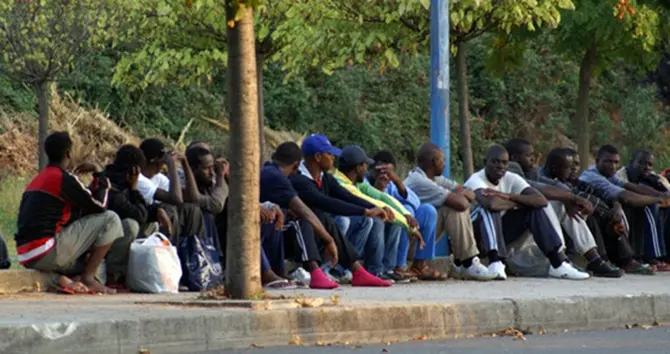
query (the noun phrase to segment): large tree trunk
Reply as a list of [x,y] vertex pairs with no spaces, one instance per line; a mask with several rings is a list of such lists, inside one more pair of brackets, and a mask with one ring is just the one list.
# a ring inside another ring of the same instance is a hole
[[590,146],[589,115],[589,106],[590,86],[593,75],[597,52],[597,44],[594,39],[589,45],[585,53],[581,63],[579,77],[579,88],[574,125],[577,135],[578,151],[582,162],[581,167],[582,171],[589,166],[590,156]]
[[230,111],[230,185],[226,265],[226,290],[228,295],[235,299],[250,298],[259,294],[262,290],[260,279],[260,261],[259,170],[259,128],[254,25],[253,10],[243,4],[235,5],[236,1],[226,0],[226,16],[229,23],[235,18],[236,6],[240,7],[240,20],[234,23],[234,27],[228,26],[227,34],[228,44],[228,96]]
[[457,92],[459,103],[460,140],[461,144],[461,151],[463,166],[464,181],[474,173],[473,158],[469,117],[468,93],[467,82],[467,64],[466,60],[467,52],[467,44],[464,42],[459,42],[457,52]]
[[47,82],[43,82],[34,85],[35,90],[38,102],[38,167],[40,171],[47,165],[48,160],[44,148],[44,144],[48,133],[49,125],[48,127],[49,115],[49,99]]
[[264,130],[264,98],[263,93],[264,91],[263,86],[264,74],[263,70],[264,66],[265,55],[260,52],[256,52],[256,68],[258,96],[258,117],[259,133],[260,155],[260,160],[261,166],[265,155]]

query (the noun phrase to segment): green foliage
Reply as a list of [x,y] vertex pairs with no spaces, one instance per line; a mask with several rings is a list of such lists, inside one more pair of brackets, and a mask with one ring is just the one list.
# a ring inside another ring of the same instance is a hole
[[[452,43],[460,41],[468,41],[488,31],[497,30],[508,33],[515,27],[525,26],[530,31],[546,26],[554,28],[558,25],[561,19],[560,10],[571,10],[575,8],[572,0],[506,0],[502,1],[486,0],[449,1],[452,38]],[[456,48],[452,45],[453,51]]]
[[279,45],[277,59],[289,75],[301,72],[310,67],[318,67],[330,75],[337,68],[359,64],[370,66],[379,64],[378,70],[383,71],[386,66],[398,67],[400,54],[420,54],[427,46],[429,38],[429,1],[403,0],[387,0],[375,1],[373,7],[369,2],[356,0],[325,0],[321,1],[295,0],[285,13],[285,19],[278,26],[273,38]]
[[627,60],[642,69],[649,68],[657,63],[658,57],[657,48],[661,41],[662,35],[661,19],[664,10],[654,2],[642,3],[635,0],[627,0],[627,5],[634,10],[622,12],[618,7],[620,0],[580,0],[576,2],[576,10],[563,13],[561,24],[557,29],[552,32],[556,39],[557,48],[568,55],[581,59],[585,50],[592,42],[596,42],[597,52],[597,64],[599,70],[606,68],[621,59]]
[[113,31],[119,24],[119,20],[124,11],[119,2],[110,0],[71,0],[69,1],[5,1],[0,4],[0,53],[0,70],[17,81],[32,85],[54,80],[61,72],[70,68],[75,58],[87,47],[105,43],[107,38],[111,38]]

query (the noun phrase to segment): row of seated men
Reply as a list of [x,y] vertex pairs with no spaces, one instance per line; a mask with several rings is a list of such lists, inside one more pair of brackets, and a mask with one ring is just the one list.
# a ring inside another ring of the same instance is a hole
[[[517,244],[524,241],[536,250],[537,265],[551,278],[583,280],[592,276],[621,277],[624,273],[647,274],[667,270],[665,218],[660,207],[670,197],[667,179],[653,172],[653,154],[643,150],[636,153],[626,167],[620,168],[620,155],[614,146],[605,145],[598,151],[596,165],[579,174],[580,160],[574,149],[556,148],[549,153],[542,168],[535,167],[533,145],[524,139],[513,139],[504,145],[492,145],[485,156],[485,167],[460,184],[443,176],[445,155],[435,144],[424,144],[418,149],[416,164],[404,179],[397,174],[395,157],[388,151],[380,151],[370,158],[360,146],[334,147],[324,134],[308,136],[300,146],[292,142],[282,143],[260,171],[260,200],[261,278],[265,288],[289,289],[305,285],[317,289],[333,289],[342,284],[382,287],[419,280],[441,281],[448,277],[428,264],[435,256],[435,246],[441,237],[449,237],[454,263],[452,277],[476,280],[506,280]],[[126,145],[120,147],[112,164],[103,168],[91,162],[73,166],[73,142],[65,131],[52,133],[44,146],[50,162],[27,186],[19,209],[16,238],[19,262],[29,268],[57,272],[67,276],[61,285],[112,294],[126,276],[130,242],[159,230],[177,244],[182,237],[202,237],[215,231],[221,255],[226,255],[227,233],[228,162],[203,142],[191,142],[184,155],[170,150],[159,139],[146,139],[140,146]],[[92,183],[85,187],[75,175],[92,173]],[[571,261],[572,256],[586,261],[583,269]],[[284,260],[290,260],[300,267],[290,272]]]

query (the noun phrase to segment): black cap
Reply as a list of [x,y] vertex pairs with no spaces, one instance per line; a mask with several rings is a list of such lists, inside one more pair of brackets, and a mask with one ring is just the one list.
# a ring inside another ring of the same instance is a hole
[[342,165],[353,166],[357,166],[363,163],[366,163],[370,165],[374,164],[374,160],[368,157],[365,152],[361,147],[354,145],[350,145],[343,149],[338,162]]

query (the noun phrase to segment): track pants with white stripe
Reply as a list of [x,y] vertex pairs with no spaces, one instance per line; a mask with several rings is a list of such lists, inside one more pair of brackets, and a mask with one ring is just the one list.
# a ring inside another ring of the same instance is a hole
[[625,210],[627,215],[630,228],[630,236],[632,245],[636,256],[648,260],[659,258],[666,256],[666,247],[664,237],[664,226],[659,217],[659,208],[657,204],[643,207],[630,207]]
[[[536,243],[541,251],[546,255],[560,250],[564,245],[560,229],[558,231],[547,213],[554,211],[548,206],[544,208],[525,208],[505,211],[504,215],[498,211],[491,211],[476,205],[471,211],[471,216],[478,245],[480,252],[484,255],[491,251],[495,250],[501,258],[507,257],[506,246],[519,239],[527,230],[531,232]],[[560,257],[565,258],[564,253],[559,251]]]

